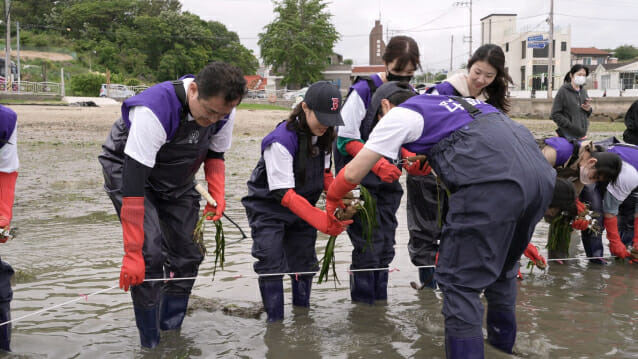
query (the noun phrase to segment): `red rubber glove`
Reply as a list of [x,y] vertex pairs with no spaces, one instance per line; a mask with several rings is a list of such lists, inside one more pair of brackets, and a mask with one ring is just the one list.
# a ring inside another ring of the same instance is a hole
[[205,178],[208,184],[208,191],[213,198],[217,202],[217,207],[214,207],[208,203],[205,205],[204,213],[213,212],[215,216],[207,216],[206,219],[215,221],[220,219],[222,216],[226,206],[225,198],[225,162],[221,159],[206,159],[204,165]]
[[330,170],[331,169],[325,169],[324,174],[324,191],[327,191],[334,180],[334,176]]
[[119,286],[127,292],[131,285],[137,285],[142,283],[145,277],[145,264],[143,255],[144,233],[144,197],[124,197],[120,216],[123,232],[123,238],[125,254],[122,263]]
[[582,231],[587,230],[589,226],[589,222],[585,219],[578,219],[578,218],[573,220],[571,225],[574,229]]
[[[376,175],[384,182],[391,183],[397,180],[401,176],[401,171],[394,165],[393,165],[384,158],[382,156],[372,168],[371,171]],[[356,140],[352,140],[345,145],[346,152],[354,158],[358,153],[365,145],[361,142]]]
[[358,153],[364,146],[365,145],[361,142],[357,140],[353,140],[346,143],[345,148],[346,151],[350,156],[355,157]]
[[531,243],[529,243],[525,251],[524,250],[524,255],[535,263],[538,267],[542,269],[546,267],[546,262],[545,258],[541,255],[540,254],[535,246]]
[[328,235],[335,236],[339,234],[345,230],[345,227],[353,222],[353,220],[343,221],[339,221],[335,218],[330,216],[325,212],[309,203],[307,199],[297,194],[293,189],[289,189],[284,196],[281,202],[282,205],[290,209],[294,213],[316,229]]
[[638,249],[638,217],[634,217],[634,230],[633,245],[634,249]]
[[617,257],[622,258],[626,258],[629,254],[625,245],[621,242],[620,236],[618,232],[617,217],[613,216],[614,217],[605,217],[603,222],[605,229],[607,232],[607,237],[609,241],[609,247],[611,254]]
[[345,179],[344,175],[345,171],[345,167],[341,169],[341,170],[326,193],[326,212],[330,218],[334,218],[334,214],[337,208],[345,208],[343,201],[344,196],[349,192],[354,189],[357,185],[349,182]]
[[414,162],[410,164],[407,160],[408,156],[409,158],[417,155],[401,146],[401,158],[406,160],[403,166],[408,174],[415,176],[423,175],[427,175],[431,173],[431,168],[428,162],[426,162],[421,166],[420,160]]
[[[12,217],[12,210],[14,202],[15,190],[15,185],[18,173],[15,171],[11,173],[0,172],[0,229],[5,230],[9,230]],[[0,236],[0,243],[5,243],[8,239],[8,237]]]
[[577,214],[580,214],[586,211],[586,207],[584,203],[582,203],[577,197],[575,203],[577,210]]

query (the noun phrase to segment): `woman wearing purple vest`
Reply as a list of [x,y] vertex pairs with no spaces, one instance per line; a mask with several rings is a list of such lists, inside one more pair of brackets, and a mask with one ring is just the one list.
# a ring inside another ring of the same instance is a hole
[[[419,270],[419,280],[421,284],[420,289],[425,287],[436,288],[436,284],[433,267],[424,267],[434,265],[441,235],[441,224],[447,208],[447,197],[445,187],[439,183],[434,175],[418,176],[408,174],[406,181],[407,195],[407,219],[409,234],[408,249],[412,263],[417,266],[422,266]],[[505,70],[505,56],[499,45],[487,44],[478,48],[471,57],[466,66],[467,70],[453,75],[443,82],[428,89],[425,93],[434,94],[467,97],[471,97],[484,101],[505,113],[509,110],[509,100],[507,96],[508,85],[512,80]],[[535,260],[545,260],[539,255]],[[536,248],[530,243],[531,248]]]
[[[396,216],[403,192],[398,179],[401,174],[401,167],[392,163],[386,158],[380,158],[363,180],[362,184],[376,201],[377,207],[377,227],[373,234],[371,250],[364,250],[367,242],[363,234],[363,226],[359,216],[355,217],[353,225],[348,227],[347,231],[353,246],[351,269],[378,269],[373,271],[352,271],[350,277],[351,301],[372,304],[377,300],[383,301],[387,299],[388,267],[394,257],[395,231],[398,224]],[[361,150],[377,120],[377,108],[371,109],[371,102],[377,89],[390,81],[409,82],[420,65],[419,49],[414,39],[406,36],[396,36],[389,41],[385,49],[383,59],[386,69],[384,73],[374,74],[367,80],[359,80],[353,84],[341,113],[345,125],[338,127],[338,137],[335,151],[335,168],[337,172]],[[403,157],[414,155],[403,151]],[[419,166],[409,167],[408,171],[415,170]]]
[[433,95],[414,96],[391,110],[379,121],[362,150],[339,173],[327,192],[326,211],[332,216],[337,208],[343,207],[342,196],[356,186],[382,156],[396,158],[402,145],[412,152],[428,155],[430,164],[450,191],[449,208],[442,231],[442,238],[435,278],[444,295],[443,312],[445,319],[446,350],[448,358],[480,358],[484,357],[482,326],[484,308],[480,297],[483,292],[487,301],[487,330],[489,343],[503,351],[511,354],[516,335],[516,276],[520,259],[531,238],[535,226],[544,214],[554,214],[563,210],[575,212],[575,193],[572,184],[559,178],[540,152],[532,134],[523,126],[516,123],[492,106],[479,100]]
[[248,193],[242,200],[250,224],[253,241],[252,254],[257,260],[253,267],[259,275],[258,283],[268,322],[280,321],[284,318],[283,273],[303,273],[298,275],[291,275],[292,305],[300,307],[309,308],[313,274],[307,274],[318,269],[315,245],[318,230],[329,235],[339,235],[351,221],[340,222],[327,216],[325,212],[315,206],[321,194],[333,180],[331,171],[331,150],[335,135],[334,127],[343,124],[340,114],[341,96],[339,90],[328,81],[319,81],[309,87],[302,102],[297,105],[286,121],[282,122],[262,140],[261,151],[262,155],[248,182]]
[[121,118],[115,122],[99,157],[105,180],[105,188],[119,216],[122,225],[125,254],[123,258],[120,276],[120,287],[127,291],[130,287],[136,321],[142,346],[152,348],[160,342],[160,330],[180,329],[183,321],[194,280],[148,281],[144,279],[195,277],[203,257],[192,238],[200,210],[199,201],[201,197],[194,188],[195,174],[203,163],[209,193],[217,203],[217,208],[207,205],[203,213],[215,213],[210,219],[219,220],[225,208],[225,174],[224,153],[230,146],[236,107],[244,96],[246,84],[240,69],[230,64],[215,62],[204,67],[196,77],[189,75],[177,81],[160,83],[124,101]]
[[[8,239],[8,233],[12,217],[14,200],[15,188],[18,172],[19,162],[17,148],[17,116],[15,112],[8,108],[0,105],[0,232],[0,243],[5,243]],[[13,268],[7,263],[0,259],[0,322],[3,323],[11,320],[10,311],[10,304],[13,294],[10,281],[14,273]],[[10,351],[11,329],[11,323],[0,326],[0,350]]]
[[[603,199],[598,186],[602,186],[607,182],[615,182],[620,171],[622,162],[619,156],[614,153],[604,152],[602,146],[595,145],[590,141],[568,140],[562,137],[552,137],[544,140],[542,151],[549,163],[557,170],[558,176],[566,179],[577,178],[574,182],[577,195],[579,195],[578,205],[581,210],[586,206],[582,203],[587,203],[590,210],[598,214],[603,214]],[[571,224],[574,229],[581,230],[581,238],[587,257],[603,257],[602,231],[593,231],[587,228],[589,224],[576,220]],[[580,173],[580,167],[588,161],[594,161],[592,169],[596,174],[596,180],[594,184],[585,176],[585,172]],[[549,258],[562,258],[567,257],[569,253],[561,253],[550,251]],[[590,259],[590,263],[601,264],[606,263],[602,258]],[[583,174],[582,180],[579,174]],[[602,217],[598,220],[602,223]]]
[[[618,154],[622,160],[622,168],[617,180],[608,185],[603,200],[604,225],[609,243],[610,252],[615,256],[622,258],[629,257],[638,260],[638,214],[638,146],[627,144],[616,144],[608,147],[608,152]],[[592,165],[586,164],[583,168],[587,173],[591,172],[588,177],[595,178],[595,172],[591,171]],[[626,250],[631,246],[631,252]],[[626,207],[619,211],[621,206]]]

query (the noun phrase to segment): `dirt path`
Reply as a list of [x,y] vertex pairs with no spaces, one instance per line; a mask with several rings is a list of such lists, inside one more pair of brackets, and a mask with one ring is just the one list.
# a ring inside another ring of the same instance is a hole
[[[29,50],[20,50],[20,59],[35,59],[40,58],[47,59],[53,61],[67,61],[74,60],[72,56],[68,54],[51,52],[45,52]],[[17,50],[11,50],[11,58],[17,58]]]
[[[18,105],[9,106],[18,114],[19,128],[19,141],[70,142],[88,142],[103,141],[112,125],[120,115],[120,104],[96,107],[52,106]],[[239,109],[237,115],[234,130],[234,135],[257,136],[263,136],[273,129],[278,122],[287,117],[289,111],[261,110],[247,110]]]

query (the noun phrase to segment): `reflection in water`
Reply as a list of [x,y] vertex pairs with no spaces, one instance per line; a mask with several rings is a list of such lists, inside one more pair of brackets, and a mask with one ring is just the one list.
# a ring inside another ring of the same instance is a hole
[[[351,304],[347,281],[336,285],[332,282],[313,286],[310,309],[291,308],[288,281],[283,284],[287,290],[284,322],[268,325],[260,311],[261,301],[252,265],[251,240],[245,238],[228,222],[224,223],[227,245],[225,270],[218,270],[215,281],[211,280],[214,257],[207,257],[200,268],[201,278],[196,281],[192,298],[205,298],[194,302],[180,332],[162,332],[163,339],[158,350],[141,351],[129,295],[119,288],[27,318],[13,325],[12,356],[34,358],[99,358],[103,357],[178,358],[198,357],[209,358],[441,358],[445,356],[441,292],[413,290],[408,284],[417,278],[417,271],[409,262],[405,208],[403,203],[398,213],[396,256],[391,266],[401,269],[390,273],[387,305],[364,306]],[[18,237],[0,246],[0,256],[21,273],[13,290],[12,317],[17,318],[117,284],[122,254],[121,229],[108,199],[101,187],[101,173],[96,159],[104,134],[99,133],[91,146],[58,145],[53,149],[22,145],[21,161],[23,165],[17,185],[13,224],[21,229]],[[518,336],[514,349],[518,357],[531,358],[634,357],[638,356],[638,301],[638,265],[613,261],[607,266],[593,265],[585,261],[570,261],[563,265],[551,263],[547,272],[525,269],[528,260],[522,259],[524,280],[518,283]],[[233,149],[227,153],[227,214],[246,231],[248,227],[244,210],[239,201],[246,191],[246,181],[258,158],[260,138],[240,136],[234,139]],[[352,248],[346,236],[339,236],[335,251],[339,278],[346,279]],[[547,224],[539,224],[533,240],[545,256]],[[509,358],[486,345],[486,358]],[[320,236],[317,245],[318,256],[323,253],[325,238]],[[577,241],[576,255],[584,255],[582,245]],[[213,232],[204,235],[213,249]]]
[[264,337],[264,342],[267,348],[266,358],[302,358],[306,359],[321,358],[321,330],[316,326],[308,308],[303,308],[293,307],[293,313],[292,320],[288,321],[283,321],[266,324],[266,331]]

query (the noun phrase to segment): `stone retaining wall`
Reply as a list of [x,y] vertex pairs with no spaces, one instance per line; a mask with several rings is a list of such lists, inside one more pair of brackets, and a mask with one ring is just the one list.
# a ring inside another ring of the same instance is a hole
[[[592,98],[592,102],[593,112],[590,118],[593,121],[623,121],[626,112],[634,101],[638,100],[638,97],[601,97],[599,98]],[[510,116],[514,117],[535,118],[545,118],[549,120],[553,99],[531,99],[513,98],[509,100],[511,104]]]

